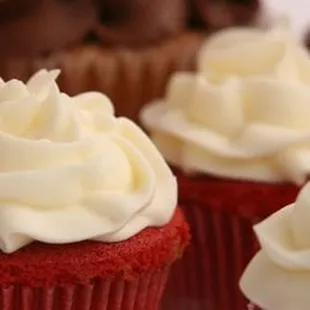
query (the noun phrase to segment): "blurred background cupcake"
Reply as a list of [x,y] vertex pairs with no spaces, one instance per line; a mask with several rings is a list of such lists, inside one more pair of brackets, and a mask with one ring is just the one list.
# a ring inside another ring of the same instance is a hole
[[310,169],[310,57],[305,47],[292,35],[285,19],[266,31],[257,28],[243,27],[226,29],[209,38],[203,46],[199,55],[197,73],[178,73],[171,78],[165,98],[151,103],[142,109],[141,120],[151,133],[157,146],[173,168],[178,178],[180,203],[191,225],[193,238],[189,249],[173,274],[166,296],[167,309],[176,304],[181,309],[212,309],[216,310],[245,309],[247,302],[242,296],[238,288],[239,277],[257,247],[252,229],[252,225],[294,200],[299,188],[307,179]]
[[211,1],[195,0],[130,0],[30,0],[25,5],[25,1],[0,1],[0,39],[3,45],[1,51],[0,74],[5,80],[13,77],[25,80],[39,68],[61,68],[63,73],[59,81],[61,89],[71,94],[89,90],[99,90],[109,95],[115,104],[117,115],[124,115],[135,119],[142,104],[163,95],[167,81],[174,71],[191,70],[195,68],[195,56],[205,38],[210,32],[220,28],[237,24],[254,23],[259,13],[259,5],[257,0],[240,1],[234,0],[215,0]]
[[177,185],[175,177],[154,145],[141,129],[127,118],[115,118],[113,106],[106,96],[97,92],[88,92],[72,97],[60,92],[55,80],[59,72],[42,70],[36,74],[25,84],[18,80],[0,81],[0,273],[0,309],[39,310],[157,310],[171,265],[181,256],[189,240],[188,226],[177,204]]
[[190,0],[191,12],[191,21],[193,26],[200,28],[219,29],[236,25],[245,25],[254,24],[259,21],[260,15],[260,8],[261,2],[252,0],[207,0],[209,1],[201,0]]

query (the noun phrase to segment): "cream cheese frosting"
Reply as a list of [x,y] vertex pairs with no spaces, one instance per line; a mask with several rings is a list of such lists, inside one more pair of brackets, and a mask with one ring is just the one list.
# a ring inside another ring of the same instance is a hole
[[148,226],[160,226],[166,224],[171,218],[177,203],[177,188],[175,178],[157,149],[141,129],[128,119],[115,117],[113,107],[109,99],[101,93],[90,92],[71,97],[59,91],[55,80],[60,71],[41,70],[25,84],[18,80],[0,81],[0,249],[4,252],[12,252],[35,240],[50,243],[67,243],[90,239],[107,242],[113,242],[127,239]]
[[295,40],[284,23],[280,23],[267,31],[259,29],[243,28],[234,28],[220,32],[207,41],[198,58],[198,73],[178,73],[171,79],[166,96],[163,100],[152,103],[145,107],[141,114],[141,121],[151,133],[155,142],[168,161],[189,173],[206,173],[220,177],[272,182],[290,181],[302,185],[310,169],[310,58],[304,47]]
[[284,310],[308,310],[310,303],[310,295],[309,293],[310,281],[310,184],[309,182],[302,190],[294,203],[285,207],[262,222],[254,227],[255,232],[261,245],[261,250],[250,263],[241,279],[240,284],[242,290],[247,297],[256,304],[264,309],[271,310],[281,309]]

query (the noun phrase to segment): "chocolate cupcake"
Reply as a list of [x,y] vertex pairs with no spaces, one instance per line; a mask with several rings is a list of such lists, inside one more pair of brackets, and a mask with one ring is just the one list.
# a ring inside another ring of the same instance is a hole
[[[243,23],[244,19],[240,17],[237,8],[244,8],[241,4],[226,5],[232,15],[229,22],[225,21],[226,17],[222,14],[223,22],[213,22],[214,14],[210,12],[216,3],[190,0],[74,0],[34,0],[26,1],[3,1],[0,5],[0,39],[3,44],[0,53],[0,74],[4,79],[15,78],[26,80],[36,71],[41,68],[61,68],[63,73],[59,81],[61,90],[73,95],[87,90],[99,90],[109,95],[115,104],[117,115],[124,115],[136,120],[139,110],[144,103],[163,96],[169,76],[176,71],[195,70],[195,56],[207,34],[211,30],[235,23]],[[255,14],[258,5],[248,5],[255,10],[247,16],[247,23]],[[192,20],[200,20],[199,28],[192,26]]]

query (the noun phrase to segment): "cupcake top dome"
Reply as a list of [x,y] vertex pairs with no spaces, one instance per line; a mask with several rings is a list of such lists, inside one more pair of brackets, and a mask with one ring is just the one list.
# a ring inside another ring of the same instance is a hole
[[220,28],[239,25],[247,25],[251,24],[255,21],[259,11],[260,7],[260,0],[212,0],[208,1],[202,0],[192,0],[192,10],[193,18],[196,24],[211,28],[219,29]]
[[89,37],[104,44],[120,46],[121,45],[136,47],[144,46],[177,34],[186,28],[191,29],[193,20],[196,28],[205,29],[220,28],[226,26],[251,23],[259,10],[258,0],[249,0],[245,3],[239,3],[235,0],[219,2],[215,1],[191,0],[68,0],[5,0],[0,2],[0,38],[2,45],[0,52],[0,57],[31,57],[44,55],[86,41]]
[[183,0],[130,0],[96,0],[99,14],[100,20],[96,29],[96,33],[101,41],[105,43],[112,44],[139,45],[156,41],[156,40],[168,37],[181,31],[185,28],[187,16],[187,3]]
[[27,1],[19,0],[11,1],[13,0],[4,0],[0,2],[0,23],[3,24],[9,21],[13,21],[21,17],[22,16],[26,16],[27,14],[31,14],[32,10],[42,1],[40,0],[31,0]]
[[81,41],[90,30],[95,26],[96,20],[96,12],[91,0],[76,0],[72,1],[66,0],[5,0],[0,2],[0,38],[1,42],[0,57],[15,57],[17,56],[30,57],[44,54],[59,50],[70,45]]

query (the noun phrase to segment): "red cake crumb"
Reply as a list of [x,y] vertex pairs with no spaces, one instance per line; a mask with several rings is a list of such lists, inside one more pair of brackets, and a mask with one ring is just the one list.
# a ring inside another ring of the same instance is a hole
[[184,248],[189,241],[189,231],[183,215],[179,209],[177,209],[171,221],[165,226],[158,228],[147,228],[135,236],[125,241],[116,243],[105,243],[88,241],[77,243],[61,245],[53,245],[36,242],[29,245],[11,254],[6,254],[0,253],[0,285],[21,284],[34,286],[70,284],[87,284],[99,277],[106,277],[109,279],[122,278],[120,279],[131,280],[151,270],[155,271],[167,267],[180,256]]

